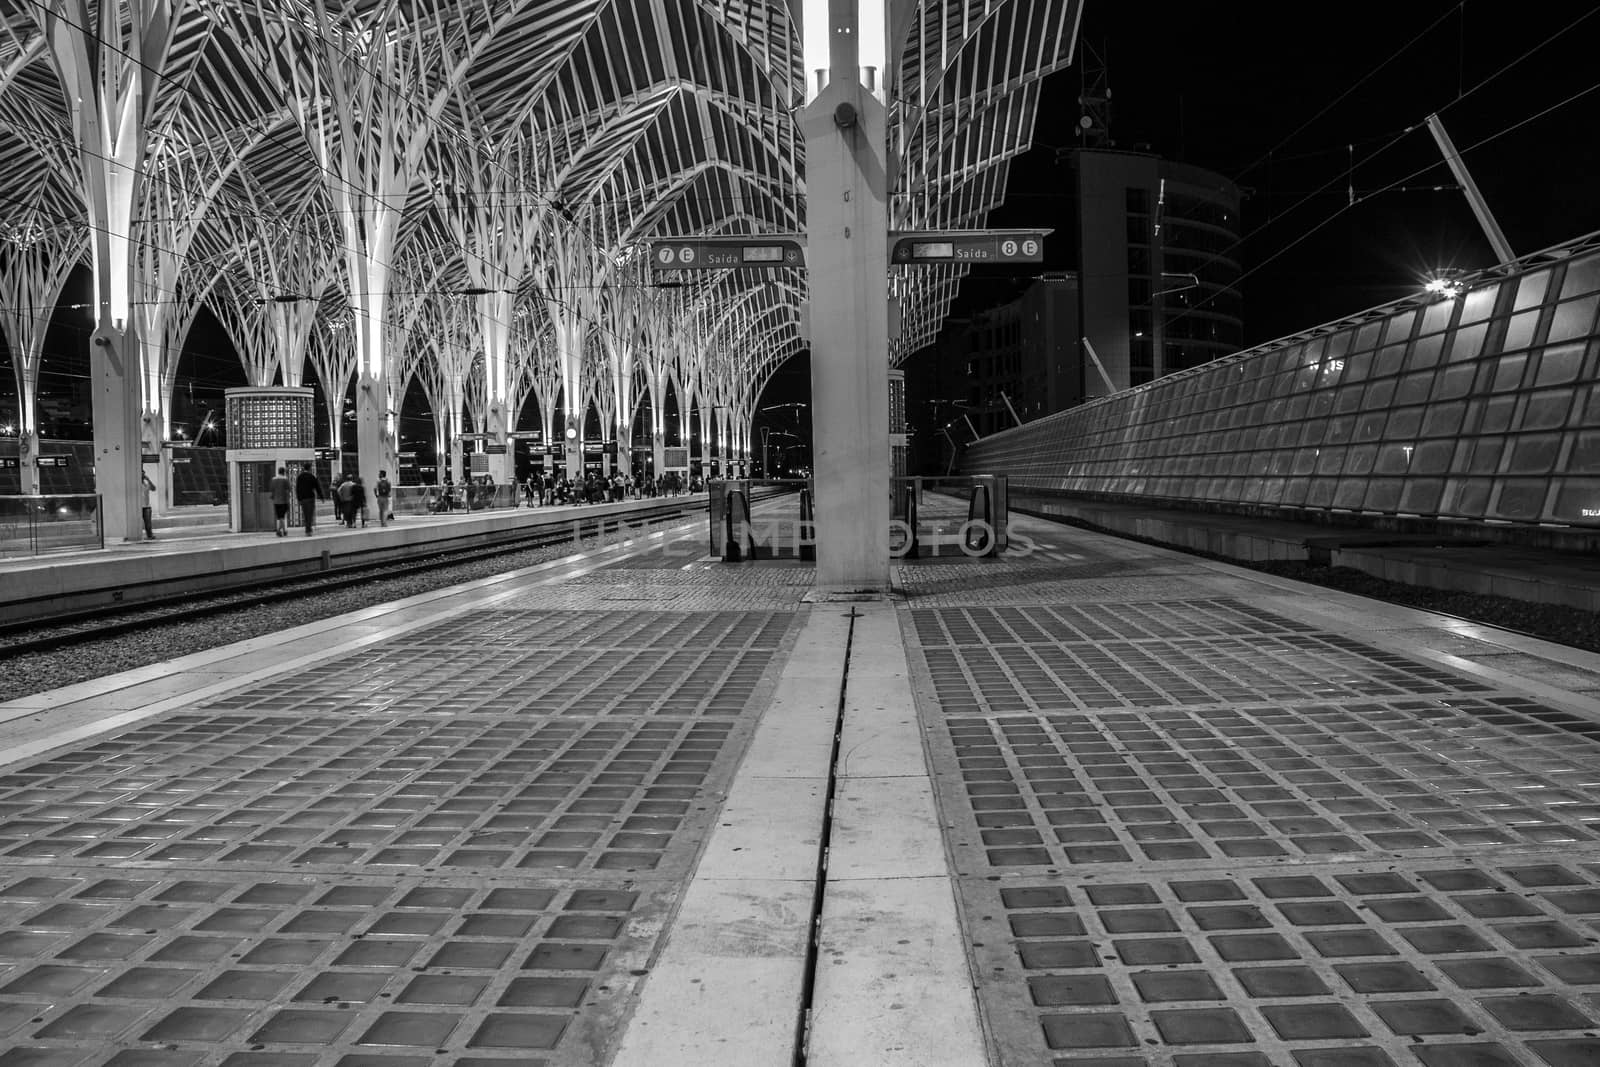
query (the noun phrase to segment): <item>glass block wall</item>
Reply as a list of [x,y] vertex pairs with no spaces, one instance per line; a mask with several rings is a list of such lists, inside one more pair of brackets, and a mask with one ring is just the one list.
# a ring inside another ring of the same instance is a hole
[[962,460],[963,474],[1007,473],[1014,497],[1032,488],[1169,501],[1600,526],[1600,240],[1595,235],[1525,260],[1516,269],[1470,279],[1459,296],[1391,305],[1183,372],[975,442]]

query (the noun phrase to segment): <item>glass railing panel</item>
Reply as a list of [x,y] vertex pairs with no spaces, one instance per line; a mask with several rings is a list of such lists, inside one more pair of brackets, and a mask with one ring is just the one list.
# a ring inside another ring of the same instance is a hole
[[0,556],[13,558],[59,552],[103,548],[102,519],[99,496],[91,494],[58,494],[30,496],[15,495],[0,497]]

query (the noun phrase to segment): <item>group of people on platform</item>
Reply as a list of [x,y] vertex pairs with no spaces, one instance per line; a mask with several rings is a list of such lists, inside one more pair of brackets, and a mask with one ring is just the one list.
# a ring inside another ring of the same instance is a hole
[[[304,467],[291,484],[285,467],[280,466],[268,487],[274,510],[276,536],[287,536],[290,504],[297,501],[306,536],[313,532],[318,502],[332,499],[336,521],[349,529],[368,526],[369,504],[375,506],[380,526],[387,526],[393,515],[391,504],[394,489],[386,470],[381,472],[370,492],[361,476],[337,473],[330,489],[325,490],[312,469]],[[569,479],[564,472],[533,473],[519,488],[528,507],[610,502],[701,492],[705,486],[699,474],[688,478],[673,470],[651,478],[618,471],[608,476],[590,470],[579,480]],[[439,496],[427,506],[430,511],[476,510],[494,505],[498,487],[488,475],[468,480],[458,487],[447,474]]]
[[[302,468],[291,486],[285,467],[280,466],[269,484],[269,491],[274,510],[276,536],[287,536],[287,522],[291,497],[298,503],[305,535],[310,536],[313,532],[318,501],[333,499],[336,521],[348,528],[365,527],[368,521],[369,491],[361,477],[340,473],[335,476],[331,491],[325,491],[311,468]],[[370,494],[381,526],[386,526],[392,517],[391,501],[394,488],[384,469],[380,474]]]
[[618,471],[608,476],[590,471],[580,480],[569,479],[564,472],[533,473],[521,486],[527,507],[612,502],[702,491],[703,487],[699,475],[687,480],[677,472],[667,472],[651,478]]

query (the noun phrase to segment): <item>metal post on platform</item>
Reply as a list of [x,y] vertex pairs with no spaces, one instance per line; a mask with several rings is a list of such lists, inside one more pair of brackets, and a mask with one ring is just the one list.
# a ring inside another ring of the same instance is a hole
[[798,532],[798,558],[803,561],[815,561],[816,557],[814,514],[814,506],[811,488],[807,487],[800,491],[800,522]]

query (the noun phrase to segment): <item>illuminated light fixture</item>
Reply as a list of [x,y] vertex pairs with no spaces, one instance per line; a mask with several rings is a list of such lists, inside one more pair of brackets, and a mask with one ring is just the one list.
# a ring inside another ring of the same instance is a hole
[[1447,298],[1459,297],[1464,292],[1464,286],[1449,276],[1441,275],[1427,279],[1423,291]]
[[829,19],[829,8],[839,0],[803,0],[801,15],[803,68],[805,72],[805,102],[810,103],[829,82],[832,64],[830,46],[834,30],[853,35],[860,83],[881,100],[884,96],[884,78],[887,67],[886,0],[855,0],[855,28],[837,27]]

